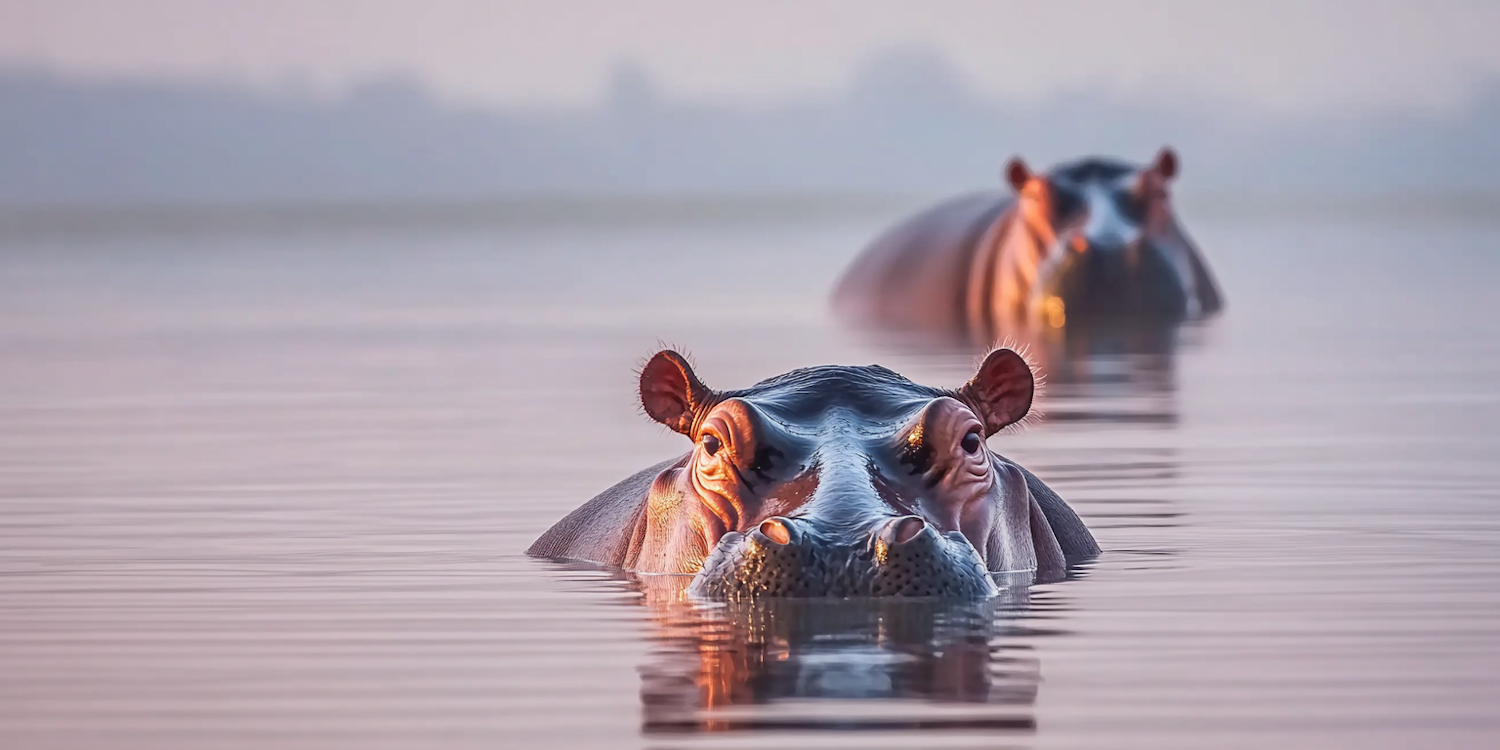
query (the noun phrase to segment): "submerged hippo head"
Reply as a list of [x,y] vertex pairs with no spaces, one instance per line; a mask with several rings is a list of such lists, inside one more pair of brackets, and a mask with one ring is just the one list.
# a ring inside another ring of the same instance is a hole
[[1057,573],[1070,557],[1096,554],[1099,548],[1075,514],[1034,476],[988,449],[986,438],[1027,415],[1035,388],[1030,368],[1016,352],[991,352],[971,381],[955,391],[919,385],[883,367],[824,366],[795,370],[743,390],[716,392],[701,383],[683,357],[669,350],[654,355],[641,372],[641,400],[647,415],[692,440],[692,452],[620,482],[561,521],[531,546],[530,554],[601,562],[641,572],[696,575],[690,591],[701,596],[735,599],[753,596],[988,596],[996,591],[990,571],[1029,570]]
[[1178,157],[1171,149],[1162,149],[1153,163],[1143,168],[1110,159],[1090,158],[1060,165],[1043,174],[1033,174],[1020,158],[1010,160],[1005,177],[1017,195],[1018,228],[1024,226],[1037,246],[1038,262],[1029,301],[1036,314],[1058,326],[1064,320],[1096,320],[1123,316],[1177,320],[1211,314],[1220,308],[1220,297],[1195,248],[1176,222],[1168,190],[1179,171]]

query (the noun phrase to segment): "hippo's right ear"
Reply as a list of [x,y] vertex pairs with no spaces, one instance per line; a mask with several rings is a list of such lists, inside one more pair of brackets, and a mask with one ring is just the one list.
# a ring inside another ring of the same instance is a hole
[[1031,409],[1036,384],[1030,366],[1019,354],[1009,349],[997,349],[988,355],[972,379],[958,390],[959,398],[968,405],[985,424],[986,436],[992,435],[1005,427],[1022,419]]
[[1020,157],[1016,156],[1011,158],[1006,167],[1004,173],[1006,181],[1016,193],[1020,193],[1033,176],[1030,169]]
[[690,436],[698,409],[712,397],[712,391],[700,382],[684,357],[675,351],[664,350],[654,355],[643,368],[640,375],[640,394],[644,410],[653,419],[680,433]]

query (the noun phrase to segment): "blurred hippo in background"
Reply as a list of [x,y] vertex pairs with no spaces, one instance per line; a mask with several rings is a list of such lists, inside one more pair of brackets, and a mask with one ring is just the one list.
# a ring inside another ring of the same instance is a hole
[[640,395],[645,414],[692,440],[692,451],[645,470],[608,489],[557,523],[528,549],[530,555],[601,563],[637,572],[692,575],[691,595],[732,601],[759,597],[935,596],[985,598],[997,593],[992,571],[1033,571],[1042,579],[1060,579],[1070,561],[1096,555],[1100,550],[1082,521],[1054,492],[1028,471],[989,450],[986,438],[1027,416],[1036,387],[1030,365],[1011,349],[991,351],[968,383],[954,390],[920,385],[880,366],[821,366],[795,370],[739,391],[713,391],[702,383],[681,354],[663,350],[650,359],[640,374]]
[[1141,167],[1110,159],[1088,158],[1059,165],[1044,174],[1033,173],[1020,158],[1011,159],[1004,174],[1015,196],[989,191],[953,198],[908,219],[881,235],[856,259],[838,285],[832,302],[839,316],[861,327],[892,331],[944,334],[987,345],[1002,336],[1028,341],[1038,329],[1138,322],[1161,323],[1208,317],[1223,308],[1222,297],[1202,257],[1174,216],[1168,188],[1180,170],[1176,153],[1165,147],[1150,166]]

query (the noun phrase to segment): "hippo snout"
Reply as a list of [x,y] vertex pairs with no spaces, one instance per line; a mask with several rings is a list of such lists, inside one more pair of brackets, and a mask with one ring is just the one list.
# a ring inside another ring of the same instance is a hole
[[769,519],[747,533],[728,532],[719,541],[688,589],[694,596],[732,601],[763,596],[797,597],[926,596],[985,598],[998,592],[981,556],[960,532],[942,534],[918,516],[890,516],[857,533],[825,528],[810,520],[779,517]]

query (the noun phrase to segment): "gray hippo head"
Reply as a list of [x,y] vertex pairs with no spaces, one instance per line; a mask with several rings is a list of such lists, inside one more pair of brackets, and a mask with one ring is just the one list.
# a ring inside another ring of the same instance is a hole
[[798,369],[739,391],[714,391],[702,383],[682,355],[666,350],[649,359],[640,376],[641,401],[646,415],[692,440],[691,452],[622,481],[559,522],[529,549],[532,555],[600,562],[640,572],[694,575],[690,593],[708,598],[739,599],[760,596],[990,596],[997,591],[990,572],[1034,570],[1046,576],[1061,573],[1070,558],[1097,554],[1098,548],[1078,517],[1032,474],[989,450],[986,438],[1028,414],[1035,386],[1030,368],[1016,352],[1002,349],[989,353],[970,382],[954,390],[919,385],[881,366],[827,366]]
[[1151,165],[1141,167],[1112,159],[1090,158],[1058,165],[1044,174],[1034,174],[1019,157],[1012,159],[1005,170],[1006,180],[1017,194],[1017,228],[1026,230],[1039,253],[1030,300],[1034,314],[1055,327],[1065,322],[1092,322],[1123,317],[1169,320],[1201,317],[1215,312],[1222,306],[1217,288],[1199,259],[1199,254],[1176,221],[1168,190],[1181,169],[1175,152],[1164,147]]

